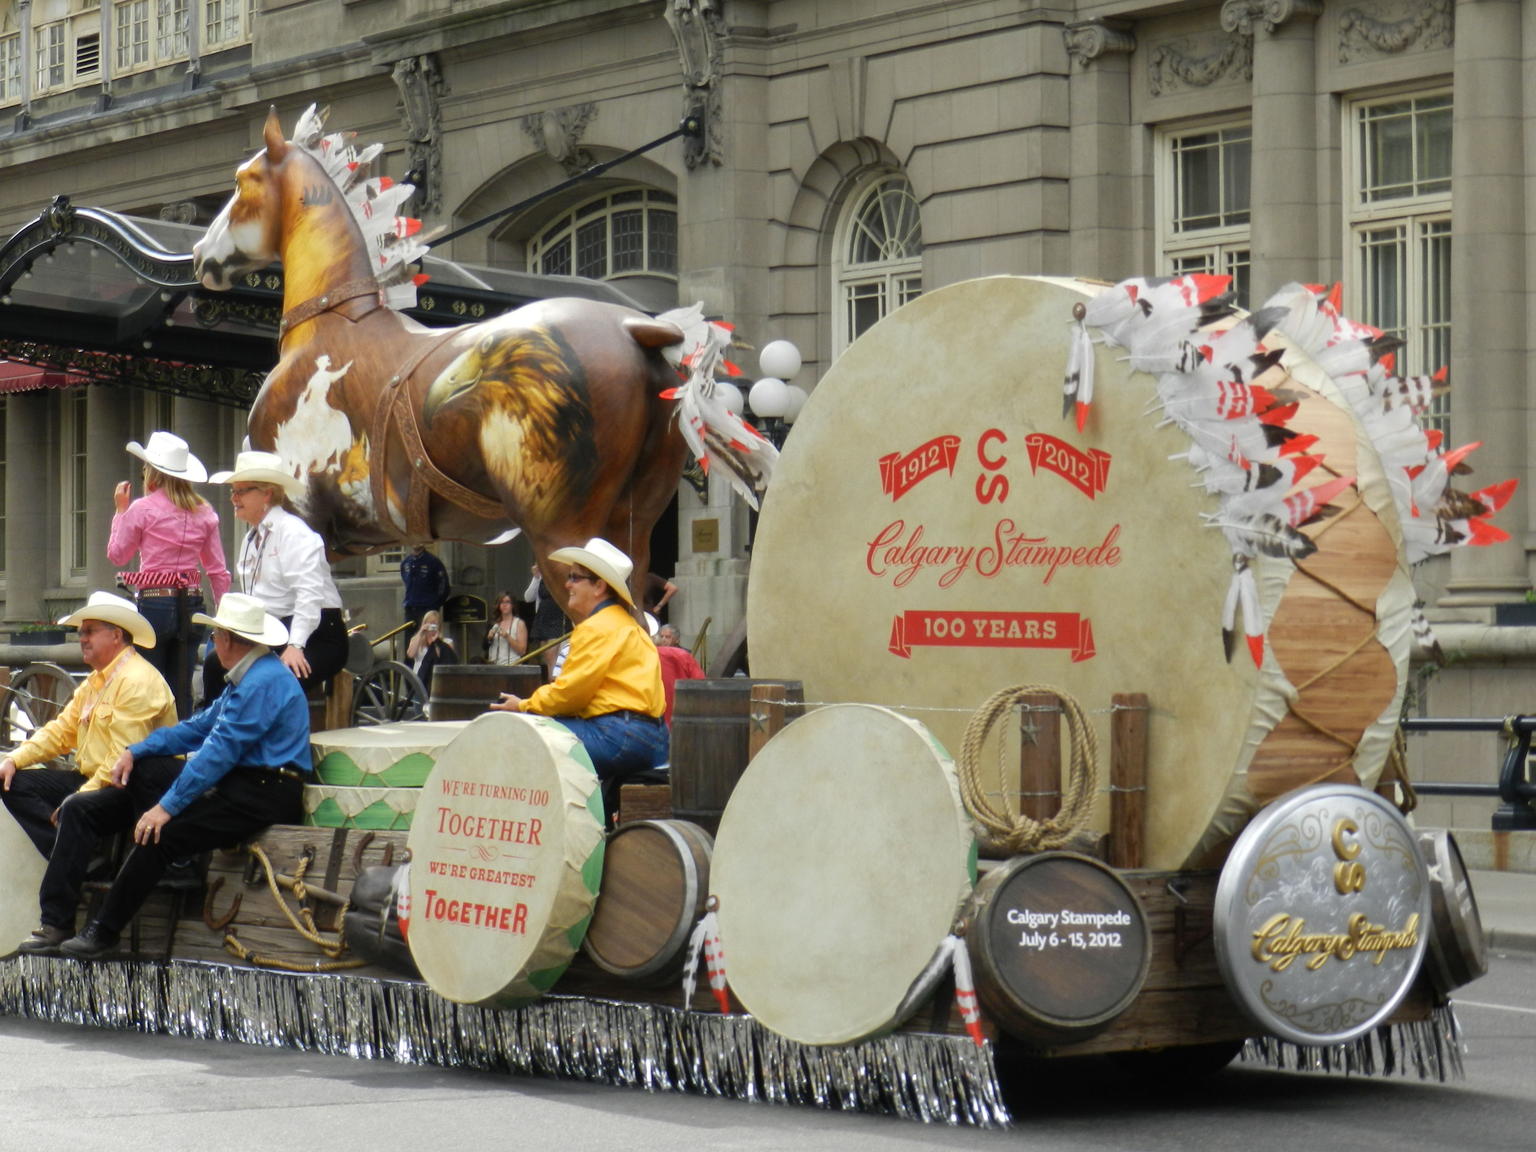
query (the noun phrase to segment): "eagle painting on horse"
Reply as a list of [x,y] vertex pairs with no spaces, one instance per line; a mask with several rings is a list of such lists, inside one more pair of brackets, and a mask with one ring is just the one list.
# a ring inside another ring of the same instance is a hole
[[324,115],[310,107],[286,141],[274,110],[264,124],[265,147],[238,169],[235,194],[194,249],[195,272],[206,287],[225,290],[235,277],[281,259],[285,279],[279,362],[268,375],[249,416],[250,446],[280,454],[308,484],[298,509],[337,555],[371,552],[404,541],[451,538],[479,542],[507,539],[509,529],[527,534],[549,589],[564,603],[563,568],[548,561],[550,551],[602,535],[631,555],[639,580],[647,573],[651,530],[675,492],[687,452],[724,465],[733,484],[755,504],[777,456],[771,444],[727,409],[713,379],[729,337],[696,306],[656,318],[617,305],[570,298],[542,300],[485,322],[430,330],[396,310],[415,301],[415,263],[427,250],[415,235],[420,223],[395,214],[414,189],[366,174],[381,145],[357,151],[345,134],[324,134]]

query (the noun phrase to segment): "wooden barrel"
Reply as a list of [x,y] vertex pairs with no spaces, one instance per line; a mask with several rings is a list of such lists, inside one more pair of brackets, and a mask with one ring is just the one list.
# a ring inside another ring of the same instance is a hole
[[713,838],[699,826],[685,821],[662,819],[637,821],[623,825],[608,838],[597,905],[583,945],[589,957],[604,970],[638,985],[669,984],[681,974],[691,930],[702,916],[707,897]]
[[488,705],[499,698],[499,693],[508,692],[525,698],[543,683],[543,668],[536,664],[504,665],[462,665],[438,665],[433,672],[428,717],[433,721],[474,719],[487,711]]
[[[718,830],[721,814],[749,761],[750,703],[754,684],[785,684],[787,699],[797,704],[804,700],[801,682],[735,677],[731,678],[678,681],[671,733],[670,770],[673,816],[698,824],[713,834]],[[799,715],[797,707],[789,715]]]
[[966,909],[969,926],[966,939],[981,1004],[1008,1034],[1037,1047],[1081,1041],[1106,1027],[1133,1003],[1145,982],[1151,959],[1150,931],[1138,898],[1115,872],[1096,860],[1075,854],[1050,852],[1015,858],[987,873],[977,886]]
[[1432,927],[1429,937],[1426,968],[1435,987],[1442,995],[1484,976],[1488,970],[1487,942],[1474,892],[1454,836],[1447,830],[1419,831],[1418,844],[1428,868]]

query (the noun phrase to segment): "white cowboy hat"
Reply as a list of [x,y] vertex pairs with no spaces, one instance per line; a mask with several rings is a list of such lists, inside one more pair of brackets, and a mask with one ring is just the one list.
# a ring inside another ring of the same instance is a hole
[[155,431],[150,436],[147,445],[141,446],[136,440],[125,445],[127,451],[166,475],[178,477],[192,483],[206,482],[207,474],[203,464],[189,451],[187,443],[180,436],[164,431]]
[[659,633],[661,625],[655,616],[649,612],[643,613],[644,620],[644,624],[650,637],[654,639]]
[[280,620],[266,612],[261,601],[251,596],[230,591],[224,595],[214,616],[198,613],[193,613],[192,622],[231,632],[259,644],[275,647],[287,643],[289,638],[288,629]]
[[583,546],[569,546],[550,552],[549,559],[586,568],[601,579],[630,606],[634,608],[634,601],[628,586],[628,580],[633,570],[633,564],[630,558],[607,540],[594,536]]
[[95,620],[123,628],[128,632],[133,643],[142,648],[153,648],[156,643],[154,629],[147,619],[141,615],[127,599],[105,591],[92,592],[85,606],[59,620],[60,626],[77,627],[83,620]]
[[304,484],[282,458],[274,453],[258,451],[243,451],[238,454],[232,470],[216,472],[208,479],[214,483],[229,483],[244,482],[270,484],[280,486],[291,495],[298,495],[304,490]]

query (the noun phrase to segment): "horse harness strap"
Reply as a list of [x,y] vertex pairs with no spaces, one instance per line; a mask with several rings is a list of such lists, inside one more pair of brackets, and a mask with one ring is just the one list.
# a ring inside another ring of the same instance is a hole
[[378,299],[381,289],[377,280],[370,276],[344,282],[320,296],[313,297],[296,306],[282,316],[279,327],[279,337],[301,324],[341,305],[351,300],[371,295],[375,298],[375,307],[383,307]]
[[450,329],[437,338],[425,342],[386,383],[374,413],[371,441],[379,455],[376,465],[370,468],[372,499],[378,515],[384,516],[388,505],[386,448],[391,422],[398,424],[410,467],[406,514],[407,539],[414,540],[430,539],[429,506],[431,493],[435,491],[453,504],[483,519],[496,519],[505,515],[502,505],[454,481],[437,468],[426,451],[410,398],[409,380],[423,361],[457,333],[458,329]]

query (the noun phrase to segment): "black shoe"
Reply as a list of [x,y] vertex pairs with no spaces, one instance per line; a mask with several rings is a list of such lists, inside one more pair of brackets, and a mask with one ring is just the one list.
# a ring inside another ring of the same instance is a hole
[[29,938],[20,944],[18,953],[33,955],[55,955],[65,940],[71,936],[71,929],[49,925],[43,925],[33,931]]
[[70,957],[80,959],[91,959],[98,958],[115,950],[119,941],[119,934],[103,929],[98,921],[93,920],[77,935],[63,942],[59,947],[61,954]]

